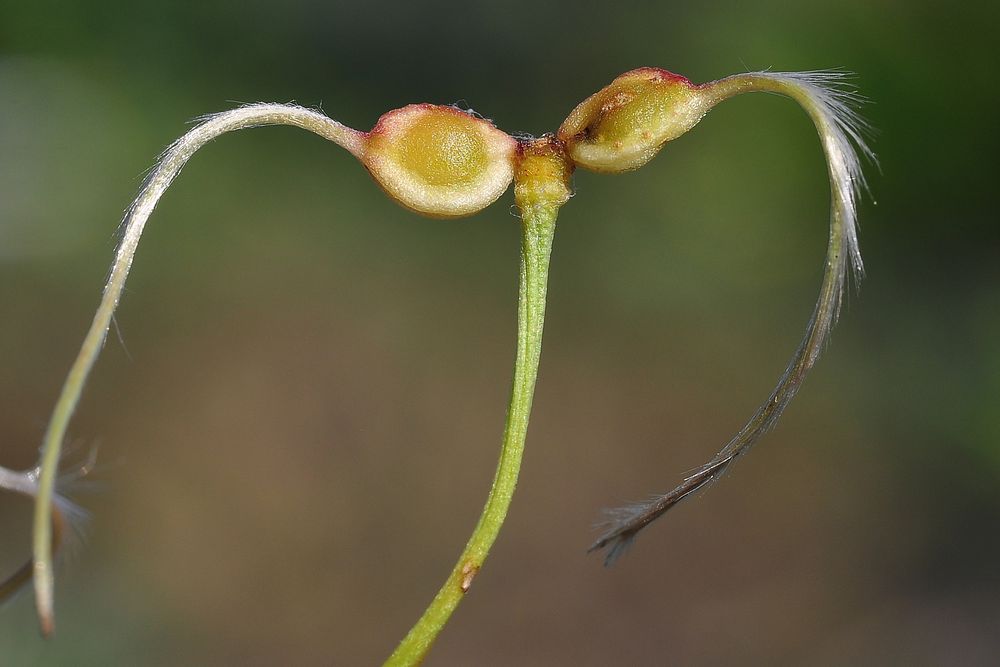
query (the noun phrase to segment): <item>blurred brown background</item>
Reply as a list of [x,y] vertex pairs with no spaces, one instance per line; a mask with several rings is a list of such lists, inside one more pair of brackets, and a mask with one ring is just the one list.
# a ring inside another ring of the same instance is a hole
[[[801,334],[818,289],[827,225],[828,188],[819,147],[807,118],[789,100],[753,95],[725,104],[641,171],[616,177],[577,173],[575,198],[563,209],[554,254],[545,349],[520,490],[494,553],[428,661],[440,665],[989,665],[1000,655],[1000,415],[1000,238],[996,224],[996,165],[995,7],[946,14],[931,2],[757,3],[371,3],[17,3],[6,0],[0,14],[0,465],[30,467],[56,394],[92,314],[114,245],[116,223],[155,156],[199,115],[251,101],[298,101],[365,130],[386,110],[419,101],[470,105],[509,132],[553,131],[574,105],[626,69],[655,64],[703,81],[747,69],[795,70],[840,67],[857,72],[883,170],[869,169],[875,200],[863,203],[861,237],[869,272],[861,290],[851,294],[829,350],[778,428],[727,479],[645,532],[627,557],[609,571],[585,552],[601,509],[666,489],[715,452],[766,396]],[[226,136],[195,157],[152,217],[118,318],[125,346],[112,334],[73,426],[70,464],[100,445],[99,466],[75,498],[92,513],[85,539],[58,571],[56,638],[39,639],[28,594],[0,610],[0,663],[7,665],[374,664],[386,656],[423,609],[457,557],[484,500],[497,455],[513,352],[518,232],[510,194],[476,218],[452,222],[421,220],[387,200],[349,155],[298,129],[272,128]],[[13,567],[28,552],[30,504],[5,494],[0,497],[0,567]]]

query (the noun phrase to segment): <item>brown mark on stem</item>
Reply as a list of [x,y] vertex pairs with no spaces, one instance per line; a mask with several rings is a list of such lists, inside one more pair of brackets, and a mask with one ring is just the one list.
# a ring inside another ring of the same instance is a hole
[[470,588],[475,577],[479,570],[479,565],[476,564],[470,561],[463,566],[461,571],[462,577],[460,584],[460,588],[463,593],[466,593]]

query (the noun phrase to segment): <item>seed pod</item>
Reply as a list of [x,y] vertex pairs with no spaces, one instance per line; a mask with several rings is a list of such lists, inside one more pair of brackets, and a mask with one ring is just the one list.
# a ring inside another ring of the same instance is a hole
[[621,74],[607,86],[584,101],[571,112],[558,131],[558,136],[566,145],[570,156],[578,165],[598,172],[620,172],[638,168],[650,160],[666,141],[674,139],[693,127],[710,108],[711,103],[698,87],[684,77],[656,68],[641,68]]
[[516,140],[495,127],[488,121],[452,107],[417,103],[384,114],[366,138],[362,162],[385,191],[404,207],[428,216],[446,218],[470,215],[493,203],[508,187],[513,177]]

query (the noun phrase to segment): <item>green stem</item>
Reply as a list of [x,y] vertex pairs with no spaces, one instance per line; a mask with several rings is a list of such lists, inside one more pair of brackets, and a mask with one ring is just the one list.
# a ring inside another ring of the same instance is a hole
[[386,662],[386,666],[418,665],[422,662],[436,638],[467,591],[486,558],[499,532],[508,511],[516,485],[522,458],[541,350],[549,261],[559,205],[550,203],[522,206],[522,239],[520,273],[517,346],[513,383],[504,432],[500,457],[490,493],[480,518],[465,548],[448,578],[426,610]]

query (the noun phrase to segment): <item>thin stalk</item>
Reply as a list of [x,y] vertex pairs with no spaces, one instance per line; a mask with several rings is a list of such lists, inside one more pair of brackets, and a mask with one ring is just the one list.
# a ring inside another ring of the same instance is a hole
[[96,314],[62,388],[43,440],[33,532],[34,579],[37,609],[43,634],[48,635],[54,630],[52,509],[54,490],[62,446],[69,423],[78,404],[85,384],[105,342],[114,312],[118,304],[144,227],[160,198],[191,156],[206,143],[230,131],[266,125],[289,125],[309,130],[343,147],[356,156],[360,156],[363,144],[363,135],[317,112],[292,105],[257,104],[210,116],[168,148],[125,216],[121,240]]
[[469,589],[496,539],[507,513],[516,486],[523,453],[541,351],[549,262],[559,205],[548,203],[540,203],[536,205],[521,206],[522,230],[518,316],[517,347],[513,383],[504,431],[500,457],[489,495],[479,520],[465,548],[447,579],[424,613],[384,664],[388,666],[406,666],[420,664],[451,615]]
[[[36,498],[38,490],[38,468],[25,471],[15,471],[0,467],[0,489]],[[52,549],[53,554],[57,552],[64,541],[69,527],[65,509],[72,513],[76,509],[64,498],[57,497],[51,513]],[[33,561],[30,557],[24,564],[0,583],[0,604],[14,596],[32,578]]]
[[838,315],[848,276],[852,268],[856,279],[860,279],[863,269],[856,231],[857,199],[864,185],[858,152],[875,159],[863,140],[864,122],[850,106],[859,100],[854,94],[841,87],[844,76],[837,72],[780,73],[758,72],[729,77],[700,87],[711,106],[744,92],[767,92],[789,97],[798,103],[813,121],[825,154],[831,190],[831,209],[826,259],[820,293],[800,344],[771,393],[743,427],[712,459],[686,478],[673,490],[645,501],[609,511],[605,531],[591,546],[589,551],[607,548],[605,564],[610,565],[625,552],[640,531],[682,501],[717,480],[767,432],[776,424],[781,414],[795,396],[808,373],[819,358]]

